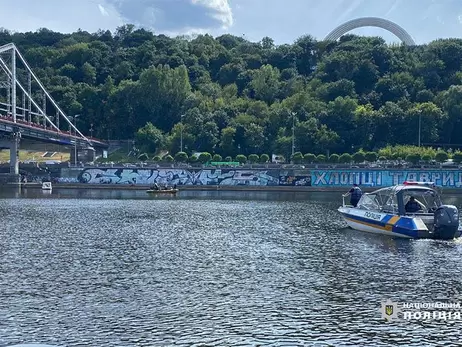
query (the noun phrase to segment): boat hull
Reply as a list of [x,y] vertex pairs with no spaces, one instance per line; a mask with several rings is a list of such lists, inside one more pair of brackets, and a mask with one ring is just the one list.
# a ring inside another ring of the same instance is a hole
[[412,236],[400,234],[401,233],[396,233],[392,231],[384,230],[375,226],[370,225],[356,221],[353,219],[344,216],[344,218],[348,226],[353,229],[359,231],[372,233],[391,236],[395,237],[408,238],[408,239],[413,238]]
[[[341,207],[337,210],[341,213],[349,227],[356,230],[373,233],[409,239],[430,238],[434,238],[434,234],[429,230],[421,218],[409,216],[400,216],[392,214],[382,213],[359,209],[352,207]],[[454,237],[459,237],[461,233],[459,233]]]
[[52,189],[52,187],[51,182],[46,182],[42,183],[42,190],[47,191],[51,191]]

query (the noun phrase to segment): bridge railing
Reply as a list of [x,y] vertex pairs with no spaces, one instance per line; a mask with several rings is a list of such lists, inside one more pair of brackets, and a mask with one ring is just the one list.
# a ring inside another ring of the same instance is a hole
[[[63,132],[60,128],[60,119],[68,126],[69,130],[74,132],[73,137],[79,138],[91,145],[92,144],[89,138],[81,133],[77,127],[63,111],[34,73],[27,62],[14,44],[11,43],[6,45],[0,46],[0,78],[2,74],[6,77],[6,81],[1,81],[0,88],[7,89],[7,102],[0,102],[0,110],[11,116],[14,123],[20,123],[22,118],[22,124],[36,127],[32,121],[32,116],[40,118],[39,123],[43,124],[43,130],[54,130],[57,132]],[[50,105],[55,111],[56,116],[48,116],[47,109]],[[41,95],[40,102],[34,100],[33,95]],[[22,107],[17,104],[22,95]],[[21,76],[24,80],[27,75],[27,81],[22,81]],[[9,53],[9,59],[4,58]],[[65,136],[73,136],[70,133]]]
[[[54,135],[65,136],[71,138],[73,138],[84,141],[81,137],[77,136],[70,131],[59,130],[46,128],[46,127],[42,125],[37,123],[24,121],[20,119],[16,119],[16,123],[11,116],[3,115],[0,114],[0,121],[5,121],[12,124],[16,125],[23,126],[38,130],[43,131],[54,134]],[[99,139],[91,137],[86,138],[92,143],[106,144]]]

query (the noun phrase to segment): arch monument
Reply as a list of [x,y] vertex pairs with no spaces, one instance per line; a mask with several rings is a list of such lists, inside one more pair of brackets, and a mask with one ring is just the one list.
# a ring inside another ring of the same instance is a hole
[[386,30],[390,32],[396,36],[404,43],[409,46],[412,46],[416,44],[414,40],[407,31],[400,26],[393,22],[382,18],[374,17],[364,17],[360,18],[357,18],[346,22],[340,25],[333,30],[326,36],[324,40],[330,40],[335,41],[348,32],[355,29],[363,27],[378,27]]

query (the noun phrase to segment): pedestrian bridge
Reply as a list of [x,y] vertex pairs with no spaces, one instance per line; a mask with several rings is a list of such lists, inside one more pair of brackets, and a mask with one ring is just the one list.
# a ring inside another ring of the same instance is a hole
[[71,153],[71,161],[94,161],[96,152],[106,150],[110,146],[102,140],[86,136],[75,126],[75,119],[81,115],[67,116],[37,77],[15,45],[11,43],[0,47],[0,148],[10,148],[10,175],[19,178],[18,154],[20,146],[25,149],[35,143],[50,144],[69,148]]

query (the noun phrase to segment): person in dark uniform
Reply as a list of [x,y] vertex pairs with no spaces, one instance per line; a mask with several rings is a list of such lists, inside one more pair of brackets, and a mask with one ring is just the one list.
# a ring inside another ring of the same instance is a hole
[[357,205],[362,195],[362,191],[361,190],[357,184],[353,184],[353,186],[349,191],[348,193],[343,196],[347,196],[350,195],[350,205],[357,207]]
[[411,196],[409,200],[406,204],[405,207],[405,211],[408,213],[414,213],[419,211],[422,210],[422,206],[419,203],[414,197],[415,196]]

